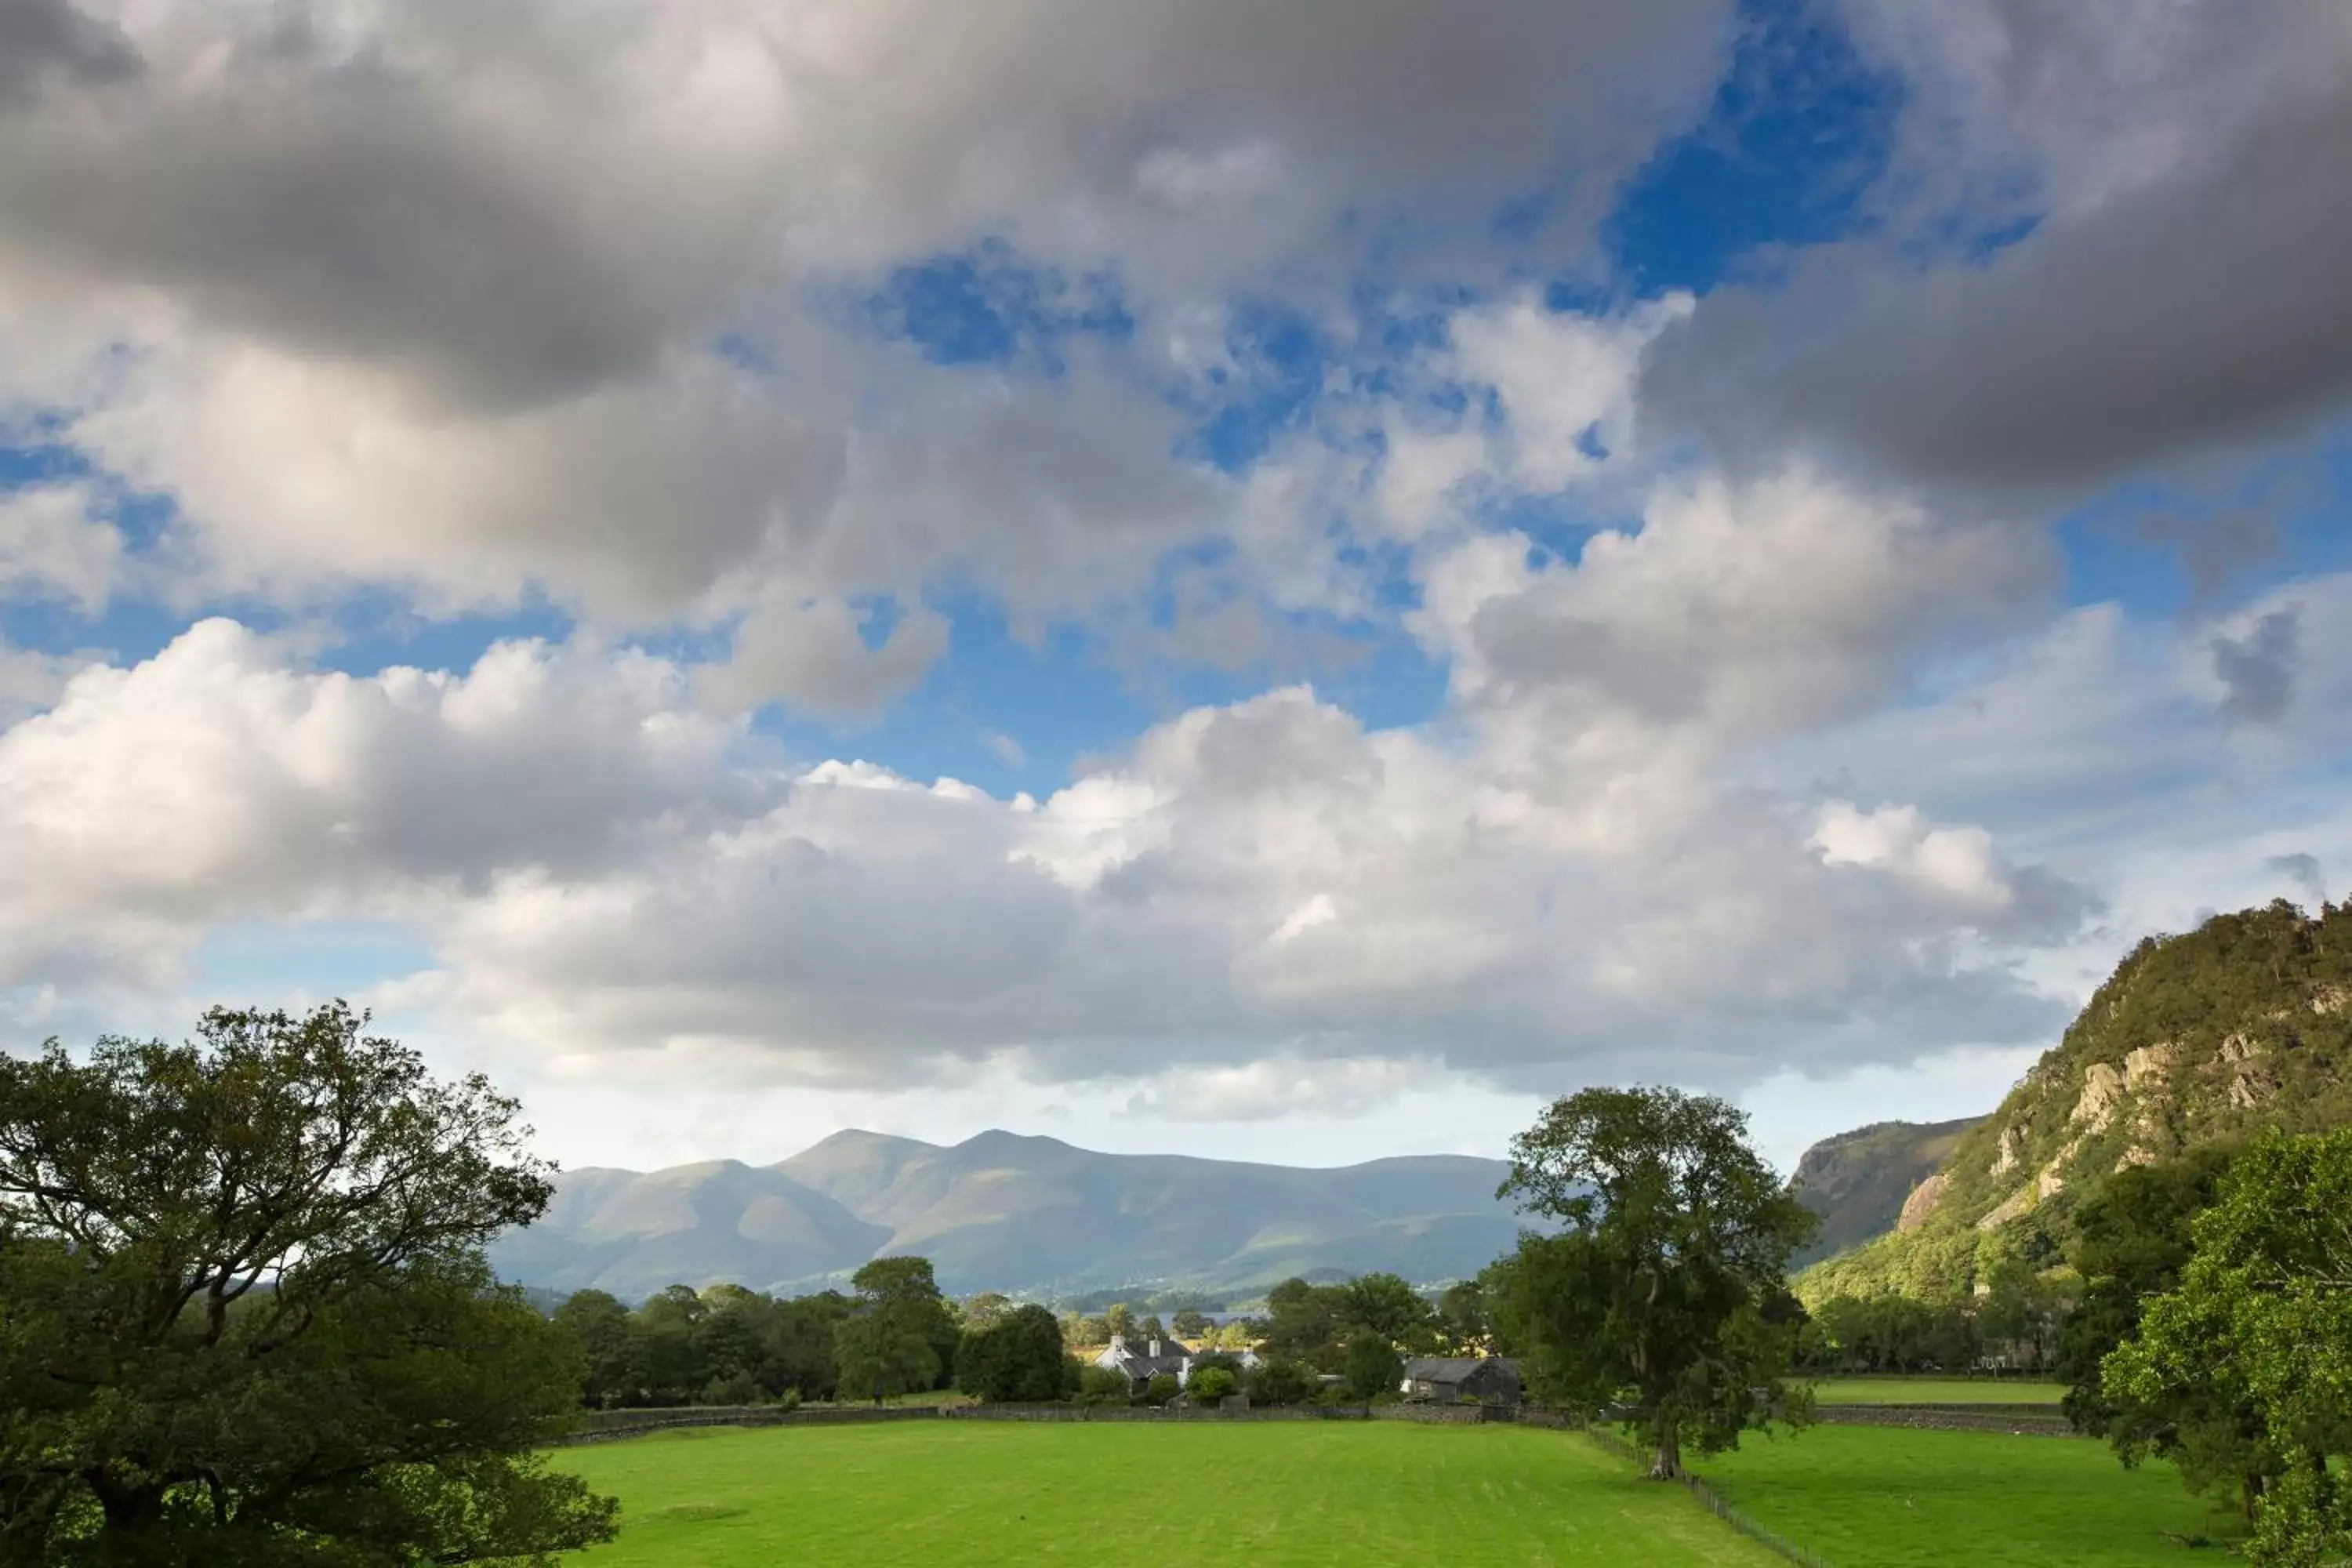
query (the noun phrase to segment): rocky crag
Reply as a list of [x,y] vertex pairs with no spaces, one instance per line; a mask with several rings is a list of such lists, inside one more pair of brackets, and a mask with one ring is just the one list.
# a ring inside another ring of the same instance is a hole
[[1806,1269],[1796,1284],[1806,1300],[1893,1290],[1929,1300],[1967,1295],[2003,1256],[2047,1268],[2060,1261],[2073,1237],[2072,1214],[2084,1196],[2116,1169],[2173,1157],[2198,1144],[2242,1138],[2264,1126],[2310,1132],[2352,1122],[2352,907],[2324,907],[2315,917],[2285,902],[2214,918],[2187,935],[2145,941],[2122,963],[2063,1037],[1989,1116],[1962,1132],[1939,1167],[1917,1183],[1896,1212],[1893,1231]]
[[1933,1177],[1979,1117],[1930,1124],[1894,1121],[1876,1123],[1823,1140],[1805,1151],[1792,1182],[1797,1196],[1822,1219],[1815,1240],[1792,1260],[1800,1267],[1837,1254],[1893,1229],[1916,1194],[1931,1192]]

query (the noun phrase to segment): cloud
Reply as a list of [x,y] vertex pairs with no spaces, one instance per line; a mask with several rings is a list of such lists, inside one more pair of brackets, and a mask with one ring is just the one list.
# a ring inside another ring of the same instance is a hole
[[2310,897],[2314,903],[2324,903],[2326,899],[2326,886],[2322,864],[2316,857],[2303,851],[2268,858],[2264,862],[2265,868],[2284,875]]
[[2211,643],[2213,671],[2227,691],[2220,708],[2222,717],[2231,723],[2273,722],[2284,716],[2293,699],[2300,641],[2300,613],[2291,605],[2263,614],[2243,636],[2216,635]]
[[1849,713],[1899,689],[1911,662],[1952,640],[2011,626],[2046,598],[2053,569],[2045,542],[2026,530],[1948,519],[1899,494],[1870,493],[1801,467],[1744,484],[1707,476],[1663,480],[1649,498],[1638,530],[1602,530],[1587,538],[1576,558],[1528,563],[1530,542],[1519,535],[1485,534],[1430,561],[1421,608],[1411,620],[1426,645],[1449,656],[1455,692],[1475,701],[1519,701],[1551,693],[1586,725],[1610,711],[1739,738],[1787,731]]
[[[1901,68],[1911,90],[1906,161],[1882,200],[1936,199],[1887,214],[1897,245],[1836,247],[1798,261],[1781,289],[1725,290],[1658,341],[1643,387],[1664,418],[1737,450],[1772,452],[1810,438],[1921,481],[2001,489],[2084,486],[2136,466],[2304,430],[2352,400],[2352,281],[2333,259],[2352,246],[2352,209],[2336,196],[2352,152],[2352,25],[2326,0],[2273,8],[2257,26],[2228,4],[2185,4],[2152,20],[2142,8],[1979,0],[1926,10],[1854,0],[1862,37]],[[1989,256],[1967,251],[1924,268],[1910,258],[1942,232],[2032,227]]]
[[777,699],[804,710],[844,715],[872,714],[913,687],[947,650],[950,628],[944,617],[919,605],[899,615],[878,643],[868,641],[866,629],[872,619],[837,597],[797,602],[772,599],[754,608],[736,628],[730,658],[698,670],[702,692],[724,708],[751,709]]
[[[1591,195],[1563,232],[1593,219],[1615,178],[1704,104],[1729,33],[1724,0],[1527,7],[1501,0],[1263,8],[1234,0],[1019,1],[977,8],[933,0],[720,0],[577,9],[540,0],[499,7],[89,2],[86,18],[50,1],[10,15],[85,65],[103,35],[142,68],[47,74],[0,139],[0,402],[37,408],[108,474],[174,502],[183,588],[301,598],[388,584],[437,609],[510,603],[535,591],[626,625],[726,624],[771,596],[901,595],[950,578],[1004,595],[1018,614],[1086,616],[1147,585],[1154,563],[1236,514],[1226,485],[1177,460],[1185,372],[1161,353],[1169,326],[1247,286],[1341,298],[1372,242],[1363,220],[1409,214],[1451,269],[1473,255],[1444,237],[1484,225],[1496,201],[1573,175]],[[934,366],[826,307],[907,265],[987,242],[1073,276],[1110,278],[1140,323],[1114,354],[1079,354],[1058,374]]]
[[69,0],[17,0],[0,14],[0,113],[22,107],[34,98],[47,77],[81,87],[121,83],[139,74],[140,56],[118,30],[82,15]]
[[61,596],[89,609],[104,605],[122,570],[123,541],[116,526],[94,515],[101,501],[93,488],[84,483],[51,483],[0,492],[0,601],[12,596]]
[[644,657],[506,644],[462,675],[394,669],[368,679],[300,669],[233,623],[205,622],[144,665],[80,673],[47,712],[0,735],[0,974],[165,985],[209,930],[245,918],[389,921],[438,956],[400,995],[463,1035],[574,1056],[697,1051],[784,1082],[898,1085],[1015,1052],[1041,1081],[1092,1080],[1263,1061],[1428,1060],[1509,1087],[1632,1066],[1736,1084],[1779,1062],[1886,1059],[1948,1039],[2009,1039],[2048,1024],[2050,1001],[1950,945],[2042,940],[2063,889],[1958,826],[1906,817],[1903,854],[1830,864],[1784,803],[1710,784],[1669,747],[1645,766],[1582,755],[1534,715],[1499,716],[1470,748],[1409,730],[1373,731],[1301,688],[1186,713],[1144,734],[1129,754],[1039,802],[841,762],[780,773],[741,732],[700,713],[684,670]]

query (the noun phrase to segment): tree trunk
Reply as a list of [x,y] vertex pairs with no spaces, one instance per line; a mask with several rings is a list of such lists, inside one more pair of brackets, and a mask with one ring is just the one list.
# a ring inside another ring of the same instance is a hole
[[1653,1480],[1675,1480],[1681,1478],[1678,1422],[1669,1420],[1660,1423],[1654,1435],[1654,1452],[1648,1476]]

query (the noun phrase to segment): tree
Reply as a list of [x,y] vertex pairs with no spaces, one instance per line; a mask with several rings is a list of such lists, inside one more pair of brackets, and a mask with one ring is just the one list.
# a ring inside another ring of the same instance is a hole
[[1437,1307],[1438,1321],[1437,1331],[1441,1342],[1446,1349],[1458,1353],[1476,1353],[1488,1343],[1491,1332],[1486,1315],[1483,1284],[1475,1279],[1453,1283],[1441,1294]]
[[1535,1126],[1513,1140],[1511,1171],[1497,1194],[1562,1226],[1557,1236],[1528,1235],[1499,1273],[1504,1300],[1488,1305],[1527,1358],[1535,1385],[1594,1415],[1623,1398],[1653,1443],[1652,1478],[1676,1478],[1685,1440],[1708,1452],[1736,1446],[1742,1428],[1807,1415],[1805,1395],[1784,1382],[1802,1314],[1784,1285],[1787,1257],[1810,1237],[1816,1222],[1747,1143],[1745,1115],[1720,1100],[1664,1089],[1589,1089],[1553,1104]]
[[852,1310],[849,1299],[830,1289],[814,1295],[779,1301],[766,1329],[768,1355],[779,1390],[793,1390],[805,1399],[821,1400],[834,1398],[838,1384],[837,1327]]
[[[2182,1425],[2206,1425],[2177,1402],[2164,1409],[2126,1407],[2107,1400],[2101,1386],[2104,1359],[2137,1331],[2144,1300],[2174,1289],[2194,1249],[2193,1220],[2214,1202],[2235,1148],[2226,1145],[2202,1145],[2176,1160],[2123,1169],[2106,1179],[2076,1213],[2077,1239],[2070,1260],[2084,1283],[2080,1299],[2061,1325],[2054,1371],[2069,1386],[2063,1405],[2077,1429],[2112,1438],[2127,1449],[2137,1445],[2172,1453]],[[2250,1514],[2252,1492],[2242,1500]]]
[[583,1394],[587,1405],[605,1408],[622,1404],[636,1391],[638,1364],[628,1310],[616,1298],[603,1290],[588,1289],[574,1293],[553,1313],[553,1321],[572,1334],[579,1345],[583,1365]]
[[1180,1339],[1197,1340],[1209,1334],[1212,1327],[1208,1319],[1201,1310],[1190,1307],[1175,1311],[1171,1322],[1172,1332]]
[[1102,1316],[1105,1343],[1113,1338],[1131,1338],[1136,1331],[1135,1315],[1125,1303],[1114,1303],[1106,1309]]
[[1338,1371],[1342,1357],[1348,1292],[1344,1286],[1315,1286],[1295,1277],[1276,1286],[1267,1295],[1268,1316],[1264,1327],[1265,1352],[1270,1357],[1298,1361],[1318,1371]]
[[1272,1360],[1264,1363],[1244,1381],[1254,1403],[1274,1405],[1297,1404],[1307,1396],[1314,1381],[1307,1369],[1293,1362]]
[[1349,1343],[1344,1361],[1344,1374],[1349,1393],[1357,1399],[1367,1402],[1384,1396],[1394,1396],[1401,1387],[1403,1369],[1402,1358],[1386,1337],[1369,1331],[1360,1331]]
[[957,1387],[982,1399],[997,1403],[1045,1403],[1063,1398],[1074,1377],[1058,1321],[1048,1309],[1034,1304],[1017,1307],[991,1327],[965,1334],[956,1366]]
[[80,1064],[52,1041],[36,1060],[0,1059],[0,1562],[315,1564],[530,1560],[612,1538],[616,1506],[534,1456],[578,1406],[583,1369],[573,1336],[492,1280],[481,1249],[499,1231],[537,1218],[549,1200],[551,1167],[527,1155],[515,1106],[478,1076],[436,1081],[409,1047],[364,1033],[368,1019],[338,1002],[304,1015],[213,1009],[190,1045],[104,1037]]
[[1165,1405],[1181,1392],[1179,1381],[1172,1373],[1161,1373],[1154,1375],[1150,1379],[1143,1394],[1146,1403],[1154,1405]]
[[[2352,1497],[2346,1494],[2352,1464],[2352,1129],[2321,1137],[2265,1132],[2239,1155],[2220,1181],[2216,1201],[2191,1224],[2195,1247],[2175,1289],[2145,1301],[2137,1331],[2105,1359],[2102,1389],[2105,1398],[2129,1408],[2161,1410],[2175,1405],[2247,1417],[2237,1458],[2261,1467],[2241,1481],[2253,1496],[2252,1561],[2304,1568],[2352,1554]],[[2219,1479],[2184,1463],[2184,1479],[2195,1485]]]
[[1195,1367],[1186,1385],[1188,1394],[1196,1402],[1205,1405],[1217,1404],[1236,1391],[1239,1380],[1234,1373],[1226,1367]]
[[1339,1314],[1349,1329],[1380,1337],[1393,1346],[1423,1353],[1435,1350],[1439,1327],[1437,1314],[1426,1299],[1402,1277],[1392,1273],[1377,1272],[1360,1276],[1347,1286]]
[[986,1331],[997,1325],[1013,1308],[1014,1304],[1009,1297],[1000,1292],[989,1291],[971,1296],[963,1305],[961,1316],[963,1331],[967,1334]]
[[942,1323],[953,1330],[927,1258],[896,1257],[871,1260],[854,1274],[851,1280],[859,1294],[836,1331],[840,1389],[879,1403],[888,1397],[931,1387],[940,1370],[938,1344]]

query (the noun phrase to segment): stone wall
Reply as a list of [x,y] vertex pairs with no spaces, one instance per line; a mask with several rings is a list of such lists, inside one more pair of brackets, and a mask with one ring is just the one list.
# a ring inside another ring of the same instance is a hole
[[1816,1417],[1824,1424],[1901,1426],[1925,1429],[1981,1431],[2054,1436],[2080,1436],[2061,1413],[2050,1405],[1819,1405]]

